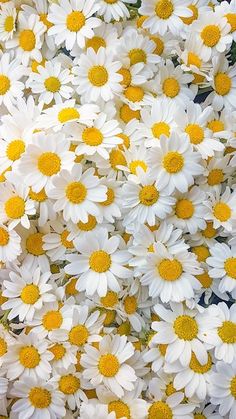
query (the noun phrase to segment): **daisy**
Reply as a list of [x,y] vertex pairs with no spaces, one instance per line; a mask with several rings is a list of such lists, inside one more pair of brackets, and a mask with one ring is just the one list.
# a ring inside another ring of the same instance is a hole
[[112,99],[114,95],[122,91],[122,87],[120,83],[122,80],[122,75],[117,72],[121,67],[121,63],[118,61],[114,61],[113,57],[107,52],[105,48],[100,48],[96,54],[92,48],[88,48],[85,54],[81,54],[77,62],[78,66],[73,67],[73,73],[75,77],[72,83],[78,86],[76,90],[78,94],[82,95],[85,101],[94,102],[101,98],[105,101]]
[[49,8],[48,21],[54,23],[52,27],[48,29],[48,34],[51,36],[55,36],[55,42],[57,46],[65,43],[66,49],[71,50],[75,44],[83,48],[85,45],[86,38],[92,38],[94,34],[93,29],[97,27],[101,24],[101,20],[92,16],[97,12],[99,8],[98,4],[90,0],[79,2],[76,0],[61,0],[59,4],[52,4]]
[[167,193],[172,193],[175,189],[182,193],[187,192],[189,186],[191,186],[194,182],[194,176],[199,175],[203,172],[203,168],[199,163],[200,157],[198,153],[193,151],[193,149],[186,136],[180,136],[174,133],[168,138],[162,136],[159,143],[160,147],[152,149],[150,153],[150,159],[149,163],[156,171],[156,176],[159,181],[160,185],[164,188]]
[[0,224],[0,261],[4,263],[5,262],[10,262],[16,260],[17,256],[21,255],[21,237],[17,234],[15,230],[11,230],[7,227],[3,225]]
[[85,223],[81,221],[75,224],[70,219],[68,222],[68,228],[70,232],[69,237],[68,235],[68,240],[73,240],[78,237],[80,236],[86,238],[88,232],[94,232],[98,231],[102,228],[104,228],[109,232],[110,232],[114,231],[114,227],[110,224],[99,222],[98,224],[97,218],[94,216],[89,214],[88,217],[88,221]]
[[209,200],[205,202],[206,207],[207,209],[205,215],[205,219],[213,222],[213,227],[218,228],[222,226],[226,231],[231,232],[235,224],[236,215],[235,211],[236,197],[236,192],[231,192],[229,187],[226,187],[225,191],[222,193],[221,189],[217,189],[209,195]]
[[113,220],[121,217],[122,198],[121,191],[121,182],[115,180],[112,176],[108,177],[102,183],[107,187],[106,198],[103,202],[98,203],[98,207],[101,208],[101,216],[98,217],[99,221],[99,223],[103,220],[112,223],[115,221]]
[[32,419],[47,415],[48,419],[60,418],[64,418],[66,411],[64,405],[64,398],[61,392],[56,389],[56,384],[51,382],[47,382],[42,380],[37,379],[27,378],[27,380],[20,380],[14,382],[14,386],[11,391],[11,396],[19,398],[13,405],[11,409],[13,414],[23,414]]
[[0,41],[5,42],[12,38],[14,33],[16,29],[15,22],[16,24],[16,18],[17,14],[16,9],[13,2],[9,2],[5,4],[1,4],[0,28]]
[[116,415],[114,411],[110,413],[108,411],[108,407],[106,404],[102,404],[97,402],[93,400],[88,400],[87,402],[83,402],[81,405],[80,414],[80,418],[83,419],[89,419],[92,417],[96,416],[97,419],[116,419]]
[[232,35],[234,41],[236,41],[236,35],[235,16],[235,9],[236,5],[235,0],[233,0],[229,3],[225,1],[220,3],[216,5],[215,10],[216,13],[222,16],[223,15],[227,20],[231,28],[230,32]]
[[94,175],[94,169],[90,168],[82,172],[83,168],[81,164],[77,164],[72,167],[70,172],[66,170],[62,170],[61,173],[53,178],[51,188],[48,192],[49,196],[55,200],[54,209],[56,211],[63,211],[63,217],[65,221],[72,220],[73,223],[77,223],[81,221],[84,223],[88,223],[88,216],[92,215],[96,217],[100,215],[100,210],[97,204],[99,202],[105,202],[107,189],[104,185],[102,185],[98,177]]
[[139,85],[138,86],[132,85],[130,85],[125,88],[120,96],[121,100],[126,104],[133,110],[138,110],[140,109],[147,104],[152,103],[153,99],[152,95]]
[[141,295],[139,295],[139,293],[134,294],[134,296],[132,292],[132,296],[131,294],[127,294],[123,299],[118,310],[118,313],[121,318],[122,319],[126,321],[127,320],[129,321],[132,327],[136,332],[140,333],[143,327],[144,329],[145,325],[145,324],[144,320],[138,311],[139,307],[142,308],[142,302]]
[[60,374],[56,373],[53,377],[52,382],[56,381],[59,391],[64,394],[65,399],[68,405],[71,410],[75,410],[76,408],[80,407],[81,401],[87,402],[86,395],[84,391],[84,387],[88,387],[88,382],[81,377],[81,373],[77,372],[74,366],[70,366],[69,368],[65,369],[61,369]]
[[148,345],[147,350],[143,352],[142,357],[145,363],[151,364],[151,369],[156,373],[160,372],[166,362],[165,359],[166,350],[168,345],[166,344],[161,344],[157,345],[156,343],[153,343],[153,337],[155,336],[155,332],[150,334],[150,338],[148,341]]
[[9,332],[1,323],[0,330],[0,364],[1,368],[4,364],[5,362],[5,357],[8,352],[9,348],[14,345],[15,341],[14,337]]
[[47,349],[53,354],[53,358],[51,361],[53,376],[55,372],[56,373],[61,370],[64,369],[68,370],[71,365],[76,365],[77,361],[76,352],[77,352],[77,348],[69,343],[70,342],[63,342],[61,343],[55,342]]
[[20,63],[18,59],[11,59],[10,54],[4,53],[0,58],[0,105],[3,104],[8,108],[16,102],[16,98],[23,96],[24,83],[18,80],[22,79],[25,69]]
[[89,379],[92,385],[95,386],[102,383],[115,394],[119,397],[124,397],[124,390],[130,391],[134,389],[134,382],[137,379],[133,368],[128,365],[126,361],[133,355],[134,351],[132,344],[128,342],[126,336],[121,336],[117,335],[113,337],[108,335],[100,340],[98,350],[90,345],[85,345],[85,352],[81,357],[81,364],[86,368],[83,373],[84,378]]
[[41,191],[44,187],[47,193],[48,192],[52,176],[55,175],[65,168],[71,165],[74,159],[74,153],[69,151],[69,143],[63,134],[53,134],[47,135],[43,133],[39,133],[34,135],[33,143],[28,146],[24,155],[23,155],[19,164],[19,171],[22,177],[23,175],[26,185],[31,186],[33,191],[37,193]]
[[66,252],[73,252],[74,246],[72,241],[68,240],[68,237],[70,233],[65,227],[63,223],[59,220],[55,220],[57,221],[51,223],[51,227],[54,229],[50,233],[43,236],[43,248],[46,252],[49,258],[53,261],[60,260],[64,260]]
[[229,165],[230,157],[229,155],[221,156],[220,158],[216,157],[213,157],[208,161],[204,164],[205,168],[203,175],[198,179],[198,183],[202,189],[203,189],[207,192],[214,190],[216,190],[225,182],[226,178],[232,174],[234,170],[233,166]]
[[[120,149],[124,150],[124,156],[126,163],[126,165],[122,166],[122,170],[125,172],[129,172],[133,175],[137,175],[137,169],[140,170],[140,169],[146,172],[148,168],[148,163],[147,165],[148,157],[148,151],[146,147],[145,148],[143,144],[138,145],[138,146],[131,144],[127,150],[125,147],[120,147]],[[140,132],[140,136],[142,135]]]
[[29,196],[32,201],[33,201],[38,215],[39,215],[38,222],[39,227],[40,227],[44,226],[47,222],[48,220],[53,221],[56,219],[57,215],[54,210],[53,207],[54,202],[48,198],[44,188],[40,191],[36,193],[30,188],[29,192]]
[[99,0],[98,3],[99,8],[98,11],[99,16],[102,16],[105,22],[110,22],[113,20],[117,21],[129,18],[130,16],[129,10],[126,6],[125,3],[127,3],[131,4],[135,3],[135,0]]
[[32,320],[34,315],[35,311],[41,309],[44,303],[47,302],[54,301],[56,297],[52,294],[52,286],[47,282],[51,275],[50,272],[41,274],[39,268],[37,268],[31,273],[27,271],[27,267],[23,265],[15,271],[11,271],[9,274],[9,280],[4,280],[4,288],[3,295],[9,299],[1,306],[7,310],[11,310],[8,317],[11,320],[18,316],[20,321],[27,320]]
[[236,413],[236,401],[235,403],[236,395],[236,361],[234,361],[229,365],[228,365],[221,361],[216,363],[216,372],[211,373],[209,389],[210,399],[210,403],[214,405],[219,407],[219,412],[224,418],[228,414],[229,419],[233,419]]
[[190,9],[192,13],[192,15],[188,17],[182,17],[181,15],[181,20],[182,20],[184,24],[189,26],[195,21],[199,19],[201,19],[201,17],[203,14],[208,12],[212,10],[210,6],[207,4],[206,0],[191,0],[190,4],[188,5],[188,9]]

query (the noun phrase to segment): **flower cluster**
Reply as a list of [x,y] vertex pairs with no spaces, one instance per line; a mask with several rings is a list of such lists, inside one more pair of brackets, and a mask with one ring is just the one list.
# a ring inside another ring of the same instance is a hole
[[234,63],[236,34],[236,1],[179,0],[0,0],[0,284],[0,418],[30,419],[215,419],[236,417],[236,68]]

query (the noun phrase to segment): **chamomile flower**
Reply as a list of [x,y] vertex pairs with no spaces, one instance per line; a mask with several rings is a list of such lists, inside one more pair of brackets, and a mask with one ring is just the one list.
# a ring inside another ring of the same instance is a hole
[[10,262],[16,260],[17,256],[21,255],[21,238],[16,232],[16,231],[5,226],[0,224],[0,261],[3,262]]
[[24,67],[20,63],[18,59],[13,59],[12,61],[10,54],[6,53],[0,56],[0,105],[3,104],[8,108],[15,103],[17,98],[23,96],[24,83],[20,81],[24,73]]
[[99,16],[103,17],[105,22],[111,22],[112,20],[119,21],[120,19],[124,19],[129,18],[130,14],[128,8],[127,8],[125,3],[135,3],[135,0],[130,0],[132,1],[126,0],[99,0],[98,3],[99,8],[98,12]]
[[76,408],[80,407],[81,401],[87,402],[87,398],[83,390],[83,386],[88,387],[88,381],[83,379],[81,373],[77,372],[74,366],[70,366],[69,368],[65,369],[61,369],[60,374],[56,374],[53,378],[52,382],[57,382],[58,388],[59,391],[64,394],[65,399],[68,405],[71,410],[75,410]]
[[65,256],[66,252],[70,251],[72,253],[74,246],[72,241],[67,239],[70,233],[63,224],[60,220],[55,220],[57,221],[51,223],[52,230],[50,233],[43,236],[43,243],[44,241],[43,247],[46,251],[48,256],[50,257],[52,261],[59,260],[63,260]]
[[77,352],[77,348],[69,343],[70,342],[63,342],[61,343],[55,342],[47,349],[53,354],[53,358],[51,361],[53,371],[57,372],[58,371],[64,369],[68,370],[68,369],[72,364],[76,365],[77,361],[76,352]]
[[225,418],[228,413],[229,419],[233,419],[236,413],[236,404],[235,400],[236,390],[236,362],[234,361],[229,365],[228,365],[221,361],[216,363],[216,371],[211,374],[210,381],[209,391],[210,395],[210,403],[213,405],[218,406],[220,415]]
[[233,166],[229,165],[230,157],[229,155],[218,157],[213,157],[205,163],[205,169],[203,175],[199,179],[199,186],[207,192],[218,189],[223,183],[226,179],[226,178],[232,174],[234,170]]
[[101,211],[101,216],[98,216],[99,222],[100,224],[101,220],[104,220],[111,223],[115,221],[113,220],[121,217],[122,198],[121,187],[120,182],[115,180],[112,176],[108,176],[107,179],[102,182],[107,188],[106,197],[106,199],[102,202],[98,203],[98,207],[102,206]]
[[116,415],[114,411],[110,413],[108,411],[108,407],[106,404],[102,404],[95,401],[95,403],[94,404],[93,400],[88,400],[87,402],[83,402],[81,405],[80,414],[81,419],[90,419],[90,418],[95,416],[99,419],[116,419]]
[[226,187],[225,191],[222,194],[222,188],[217,189],[210,194],[209,199],[205,204],[207,209],[205,215],[205,219],[213,222],[213,227],[218,228],[222,226],[225,230],[231,232],[235,224],[235,220],[236,216],[235,211],[235,204],[236,196],[235,192],[231,192],[229,187]]
[[1,4],[0,28],[0,41],[5,42],[13,37],[14,32],[16,29],[16,25],[15,27],[17,13],[14,4],[14,2],[9,2],[5,4]]
[[234,42],[236,39],[236,33],[235,14],[235,9],[236,5],[235,0],[233,0],[229,3],[225,1],[224,1],[219,4],[216,5],[215,10],[216,13],[225,17],[226,17],[227,21],[231,27],[230,32],[232,35]]
[[212,62],[213,63],[212,74],[209,76],[212,78],[212,82],[210,82],[213,88],[213,92],[211,92],[207,98],[207,102],[211,104],[215,111],[220,111],[225,105],[229,109],[235,109],[236,107],[235,97],[236,81],[236,66],[229,66],[228,60],[225,57],[224,59],[217,57],[213,57]]

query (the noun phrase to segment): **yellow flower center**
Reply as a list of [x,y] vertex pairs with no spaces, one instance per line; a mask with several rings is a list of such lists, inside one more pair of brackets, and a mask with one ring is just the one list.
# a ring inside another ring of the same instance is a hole
[[163,259],[159,264],[157,267],[159,274],[163,280],[170,281],[176,281],[181,276],[183,271],[182,264],[176,259],[171,260],[169,259]]
[[102,273],[108,271],[111,265],[111,259],[110,255],[106,252],[102,250],[98,250],[93,252],[90,257],[89,260],[90,269],[98,273]]
[[67,395],[70,395],[76,393],[76,392],[80,387],[80,382],[79,378],[71,374],[69,374],[61,377],[59,381],[59,390],[63,393]]
[[130,161],[129,168],[131,173],[136,175],[136,171],[138,167],[141,167],[146,173],[147,167],[147,166],[145,162],[141,160],[135,160],[131,162]]
[[172,2],[169,0],[160,0],[156,3],[155,9],[156,15],[161,19],[167,20],[173,13],[174,9]]
[[20,296],[22,301],[26,304],[32,305],[36,303],[40,297],[39,287],[37,285],[33,284],[28,284],[22,289],[21,294]]
[[115,411],[116,419],[124,418],[129,419],[131,419],[130,409],[128,405],[120,400],[115,400],[117,401],[113,401],[109,402],[108,407],[108,412],[110,413]]
[[94,229],[96,227],[97,223],[96,218],[94,216],[90,215],[88,215],[88,222],[86,223],[84,223],[80,221],[77,225],[80,230],[85,231],[90,231]]
[[171,382],[167,384],[166,387],[165,392],[167,397],[172,395],[173,394],[177,392],[177,391],[174,386],[173,383],[174,382]]
[[212,359],[210,354],[208,354],[208,360],[206,364],[202,365],[201,365],[197,359],[195,354],[193,353],[192,352],[191,359],[189,366],[191,370],[192,369],[195,373],[202,374],[204,374],[208,372],[211,369],[212,365]]
[[198,20],[198,10],[196,6],[194,5],[190,5],[189,7],[188,5],[188,10],[189,8],[191,12],[192,10],[192,16],[188,17],[181,17],[181,19],[183,22],[183,23],[188,25],[192,24],[192,22],[196,20],[197,18]]
[[55,153],[51,152],[45,152],[40,155],[38,159],[38,169],[43,175],[47,176],[51,176],[56,174],[60,171],[61,165],[61,160],[59,156]]
[[196,275],[196,277],[204,288],[210,288],[210,285],[211,287],[213,281],[212,279],[207,272],[205,272],[199,275]]
[[38,351],[35,347],[31,346],[27,346],[22,348],[21,349],[19,355],[19,360],[22,365],[26,368],[32,369],[39,365],[40,361],[40,356]]
[[29,395],[29,399],[32,405],[37,409],[44,409],[48,407],[51,403],[52,397],[51,398],[51,393],[47,390],[43,388],[38,387],[34,387],[30,390]]
[[224,176],[222,169],[212,169],[209,173],[207,179],[207,181],[208,185],[212,186],[217,185],[223,182]]
[[38,202],[44,202],[47,198],[47,196],[44,189],[41,190],[41,191],[37,193],[35,192],[30,188],[29,195],[29,197],[33,200],[34,200]]
[[231,379],[230,386],[230,391],[232,396],[236,399],[236,376],[235,376]]
[[85,17],[83,13],[79,11],[73,11],[67,16],[66,23],[67,29],[72,32],[77,32],[84,26],[86,21]]
[[221,33],[219,27],[215,25],[208,25],[201,31],[201,35],[200,33],[203,43],[208,47],[213,47],[219,42],[221,35]]
[[205,230],[202,231],[202,235],[207,238],[213,238],[216,234],[216,230],[213,226],[213,222],[206,222],[207,226],[206,226]]
[[107,296],[101,297],[100,301],[103,306],[106,307],[111,308],[115,306],[118,302],[118,296],[116,292],[112,291],[108,291],[106,295]]
[[103,309],[105,310],[101,312],[104,313],[104,311],[106,316],[103,322],[104,326],[108,326],[110,325],[114,322],[116,315],[116,311],[114,310],[107,310]]
[[149,16],[142,15],[138,17],[137,18],[136,22],[137,28],[142,28],[142,26],[144,22],[148,17]]
[[117,3],[118,0],[103,0],[108,4],[113,4]]
[[66,284],[65,289],[66,294],[70,295],[74,295],[78,294],[78,292],[76,288],[77,280],[76,278],[71,278],[69,282]]
[[171,419],[173,418],[173,414],[171,408],[163,401],[159,401],[155,402],[149,407],[148,412],[148,419]]
[[125,157],[121,150],[112,150],[109,155],[109,161],[111,166],[113,170],[118,170],[117,166],[121,165],[122,166],[126,166],[127,164]]
[[124,308],[126,312],[126,313],[130,315],[136,312],[137,308],[137,300],[135,296],[127,296],[124,301]]
[[26,249],[29,253],[34,255],[35,256],[39,256],[45,254],[45,252],[43,248],[43,239],[42,241],[43,234],[41,233],[35,233],[30,235],[29,235],[26,241]]
[[[9,159],[9,160],[14,161],[18,160],[25,151],[25,144],[23,140],[17,139],[18,140],[14,140],[9,143],[6,150],[6,154]],[[1,79],[0,81],[0,86],[1,84]]]
[[207,127],[215,133],[215,132],[219,132],[224,130],[224,123],[222,121],[218,120],[213,120],[208,122]]
[[137,48],[133,48],[135,49],[131,49],[128,54],[130,60],[130,64],[133,65],[134,65],[140,62],[146,63],[147,59],[147,57],[146,53],[143,49]]
[[165,79],[162,86],[163,93],[168,97],[173,98],[177,96],[180,90],[180,86],[178,81],[174,78],[170,77],[170,78]]
[[61,123],[65,123],[72,120],[81,118],[80,117],[80,115],[76,108],[63,108],[58,114],[58,121]]
[[61,84],[58,78],[53,76],[51,76],[44,81],[44,85],[46,89],[47,90],[53,93],[58,92],[60,89],[61,88]]
[[109,76],[107,70],[104,66],[100,65],[97,65],[90,68],[88,74],[88,78],[91,84],[96,87],[101,87],[105,85],[108,81]]
[[231,33],[235,31],[236,29],[236,14],[234,13],[229,13],[224,16],[228,19],[227,20],[231,27],[231,31],[230,31]]
[[28,52],[32,51],[35,47],[36,43],[36,38],[34,33],[32,30],[28,29],[29,30],[24,30],[20,33],[19,38],[19,44],[22,49],[27,52]]
[[13,219],[17,219],[22,217],[24,215],[25,211],[25,204],[24,199],[18,196],[16,196],[8,199],[5,203],[5,211],[8,217]]
[[0,95],[5,95],[8,91],[10,89],[11,83],[9,78],[3,74],[0,74]]
[[61,242],[64,247],[68,249],[72,249],[74,246],[72,241],[67,240],[68,235],[70,234],[69,231],[65,230],[61,233]]
[[194,419],[207,419],[205,415],[197,413],[195,414],[194,415]]
[[164,43],[160,37],[155,36],[151,36],[150,39],[155,43],[155,47],[156,46],[154,51],[152,52],[155,54],[161,56],[164,50]]
[[66,188],[66,196],[69,201],[74,204],[79,204],[83,202],[86,198],[87,194],[87,190],[85,186],[80,182],[75,181],[68,184]]
[[236,323],[235,323],[231,321],[224,321],[222,325],[223,326],[218,327],[218,334],[221,339],[224,343],[231,344],[235,344],[236,342]]
[[231,209],[226,203],[222,202],[218,202],[214,207],[213,209],[213,213],[216,219],[217,219],[222,222],[226,222],[231,216]]
[[52,353],[54,356],[54,360],[57,360],[55,361],[61,360],[64,356],[66,352],[66,350],[62,344],[57,343],[55,344],[49,349]]
[[177,173],[181,171],[184,165],[184,159],[182,155],[180,153],[171,151],[164,156],[162,164],[166,171],[171,174]]
[[9,235],[7,231],[8,230],[6,230],[2,227],[0,227],[0,246],[6,246],[8,244],[9,240]]
[[48,21],[48,15],[46,13],[42,13],[39,15],[40,19],[40,20],[47,28],[48,29],[54,25],[52,23]]
[[160,344],[159,343],[158,348],[160,352],[163,357],[167,354],[166,353],[168,345],[166,344]]
[[6,341],[2,338],[0,338],[0,357],[2,357],[6,353],[8,348],[7,345]]
[[116,356],[112,354],[103,354],[105,355],[101,355],[99,360],[98,367],[100,374],[106,377],[114,377],[117,373],[119,370],[120,365],[118,360]]
[[194,213],[194,207],[191,201],[186,199],[183,199],[178,201],[175,208],[175,212],[178,218],[184,219],[188,219],[192,217]]
[[103,141],[103,135],[100,130],[94,127],[88,127],[90,128],[85,128],[82,134],[82,138],[85,144],[89,145],[90,146],[96,146],[100,145]]
[[69,342],[74,345],[79,346],[80,346],[84,345],[87,341],[89,334],[89,333],[87,329],[84,325],[76,325],[78,326],[74,326],[69,333]]
[[191,143],[196,145],[201,143],[203,141],[204,137],[204,132],[202,128],[197,124],[188,124],[185,129],[185,132],[189,135]]
[[197,67],[198,68],[200,68],[202,63],[201,59],[194,53],[193,52],[189,52],[188,55],[188,59],[187,64],[188,66],[193,65]]
[[217,73],[214,78],[215,90],[218,95],[223,96],[227,95],[230,92],[232,84],[231,78],[226,74],[224,73]]
[[131,86],[127,87],[124,93],[125,96],[129,101],[134,102],[139,102],[143,99],[144,95],[144,92],[142,88],[138,86]]
[[122,75],[123,78],[121,82],[119,83],[122,85],[126,87],[130,85],[132,80],[131,74],[129,70],[125,68],[120,68],[122,69],[118,70],[118,74]]
[[139,197],[140,203],[141,203],[146,206],[150,206],[155,204],[157,201],[159,197],[159,193],[155,186],[153,185],[145,185],[147,186],[143,186],[139,193]]
[[234,279],[236,279],[236,258],[232,257],[227,259],[226,259],[224,263],[224,268],[228,276],[229,276]]
[[63,319],[61,314],[60,312],[55,310],[51,310],[44,314],[42,321],[42,324],[45,329],[49,331],[60,328],[60,327],[62,324]]
[[4,22],[4,30],[7,32],[11,32],[14,28],[14,20],[13,16],[7,16]]
[[197,257],[198,262],[205,262],[206,260],[210,255],[210,253],[208,247],[202,245],[200,246],[196,246],[192,248],[192,251]]
[[103,206],[107,206],[111,205],[114,201],[115,197],[115,194],[113,190],[114,189],[108,188],[106,193],[107,195],[107,199],[104,201],[99,203]]
[[95,52],[98,52],[99,48],[102,47],[106,48],[106,43],[104,39],[101,37],[97,36],[93,36],[92,38],[87,40],[86,43],[86,48],[93,48]]
[[159,138],[161,135],[165,135],[165,136],[169,137],[170,133],[170,128],[168,124],[164,122],[157,122],[159,123],[154,123],[154,124],[151,129],[152,131],[152,133],[155,138]]
[[191,317],[187,315],[180,315],[182,316],[178,316],[174,322],[173,327],[176,334],[179,338],[180,339],[182,339],[186,341],[191,341],[197,337],[198,330],[198,326],[196,320]]
[[40,65],[44,67],[45,67],[46,60],[44,58],[41,62],[35,61],[37,60],[32,60],[31,64],[31,68],[32,72],[38,73],[38,66],[40,66]]
[[139,121],[141,117],[140,115],[140,111],[138,110],[132,110],[127,104],[123,104],[120,109],[120,116],[121,120],[125,123],[127,123],[133,119],[138,119]]

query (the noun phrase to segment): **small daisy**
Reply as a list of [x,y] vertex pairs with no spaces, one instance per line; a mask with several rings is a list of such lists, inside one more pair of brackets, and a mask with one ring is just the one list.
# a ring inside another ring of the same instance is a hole
[[16,18],[17,14],[16,9],[14,6],[14,2],[9,2],[5,4],[1,4],[0,28],[0,41],[5,42],[12,38],[14,33],[16,29]]
[[57,215],[54,210],[53,207],[54,202],[48,198],[44,188],[40,191],[36,193],[30,188],[29,192],[29,196],[32,201],[33,201],[38,215],[39,215],[38,222],[39,227],[40,227],[44,226],[47,222],[48,220],[53,221],[56,219]]
[[126,7],[125,3],[133,4],[137,0],[99,0],[98,3],[99,8],[98,12],[99,16],[102,16],[105,22],[110,22],[114,20],[117,21],[126,19],[130,17],[129,9]]
[[97,402],[93,400],[88,400],[87,402],[83,402],[81,405],[80,414],[80,418],[83,419],[89,419],[93,417],[95,417],[98,419],[116,419],[116,415],[114,411],[110,413],[108,411],[108,407],[106,404],[102,404]]
[[17,256],[21,255],[21,238],[15,231],[15,230],[10,229],[5,226],[0,224],[0,261],[4,263],[5,262],[10,262],[16,260]]
[[18,59],[11,59],[10,54],[4,53],[0,58],[0,105],[3,104],[8,108],[15,103],[17,98],[23,96],[24,83],[20,81],[25,71],[24,67],[20,63]]
[[205,168],[203,175],[198,179],[198,183],[203,190],[208,193],[213,190],[216,190],[225,182],[226,178],[232,174],[234,170],[233,166],[229,165],[230,157],[229,155],[223,156],[223,154],[220,158],[216,157],[211,158],[204,164]]
[[81,401],[85,402],[88,400],[86,395],[84,391],[83,392],[84,388],[88,387],[88,381],[83,378],[80,372],[77,372],[74,366],[70,366],[69,368],[60,370],[60,376],[57,372],[52,378],[52,382],[57,382],[58,390],[63,393],[66,401],[68,405],[71,410],[75,410],[76,408],[80,407]]
[[98,216],[99,221],[99,225],[102,219],[108,222],[113,223],[115,218],[120,218],[121,216],[122,199],[121,188],[121,183],[113,178],[112,176],[108,177],[102,183],[107,187],[106,198],[103,202],[98,203],[98,207],[102,206],[101,211],[101,216]]
[[225,106],[229,109],[236,109],[235,95],[236,91],[236,66],[234,65],[230,67],[227,59],[225,58],[213,57],[212,61],[213,65],[212,71],[210,77],[212,78],[212,82],[210,82],[214,90],[208,95],[206,102],[211,104],[214,110],[219,111]]
[[57,260],[64,260],[66,252],[72,253],[74,248],[73,242],[67,239],[70,233],[66,228],[61,220],[58,219],[50,223],[52,228],[51,232],[43,236],[43,248],[46,252],[48,256],[53,262]]
[[205,219],[213,222],[213,227],[218,228],[222,226],[227,232],[231,232],[235,224],[236,214],[235,210],[236,200],[236,191],[231,193],[230,188],[228,186],[222,194],[221,189],[217,189],[209,195],[209,200],[205,202],[206,208]]
[[[124,155],[127,165],[122,167],[123,172],[129,172],[133,175],[137,175],[137,169],[141,169],[145,172],[147,171],[148,167],[147,160],[148,162],[148,151],[146,147],[142,144],[137,146],[132,144],[131,144],[127,150],[125,147],[118,147],[122,150],[124,150]],[[140,136],[142,136],[141,131],[140,129]],[[130,121],[133,122],[135,121]]]
[[120,306],[118,310],[118,314],[120,315],[121,319],[126,321],[128,318],[128,320],[133,328],[136,332],[140,333],[143,327],[144,329],[145,325],[145,321],[144,320],[138,311],[139,307],[141,308],[142,306],[142,302],[141,295],[138,294],[140,293],[135,293],[137,294],[131,295],[127,294],[123,299],[120,304]]
[[234,41],[236,41],[236,25],[235,21],[236,15],[235,11],[236,7],[236,3],[235,0],[233,0],[229,3],[225,1],[224,1],[219,4],[216,5],[215,10],[216,13],[222,16],[223,15],[227,20],[231,28],[230,32],[232,35]]
[[224,418],[228,415],[229,419],[233,419],[236,414],[236,361],[234,361],[229,365],[228,365],[221,361],[216,363],[216,371],[211,374],[209,387],[210,401],[211,404],[219,407],[219,411],[220,415]]
[[71,365],[76,365],[77,361],[76,352],[77,352],[77,348],[69,343],[70,342],[64,342],[60,343],[56,342],[57,343],[52,343],[52,346],[51,346],[47,349],[52,352],[53,356],[53,358],[51,361],[53,374],[60,370],[64,369],[68,370]]

